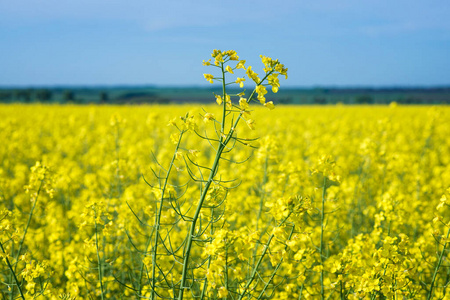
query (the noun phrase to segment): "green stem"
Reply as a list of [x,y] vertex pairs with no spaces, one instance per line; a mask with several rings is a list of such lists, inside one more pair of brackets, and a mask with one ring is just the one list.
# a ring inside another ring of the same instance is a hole
[[[264,173],[263,180],[261,186],[261,193],[260,198],[259,209],[256,222],[256,232],[258,232],[259,226],[259,221],[261,217],[264,203],[265,195],[265,191],[264,186],[267,182],[267,175],[268,157],[266,157],[264,168]],[[253,258],[252,265],[254,266],[256,262],[256,254],[260,245],[256,244],[253,253]],[[267,226],[266,229],[261,233],[260,238],[264,234],[267,229]]]
[[[271,242],[274,237],[274,234],[271,234],[267,242],[264,247],[263,251],[256,265],[253,270],[250,278],[245,286],[243,291],[239,296],[238,300],[244,299],[243,298],[247,292],[248,289],[254,280],[258,269],[269,248]],[[282,226],[285,222],[290,216],[290,213],[278,226],[278,227]]]
[[[431,299],[432,297],[434,284],[437,276],[437,274],[441,265],[446,248],[447,244],[449,243],[445,242],[443,246],[443,248],[439,255],[438,263],[435,269],[432,280],[429,292],[427,298],[427,300]],[[447,232],[445,240],[448,240],[450,233],[450,227]]]
[[206,183],[202,193],[193,218],[191,224],[188,235],[188,239],[186,245],[183,263],[182,276],[180,284],[180,289],[178,299],[182,300],[183,298],[187,276],[187,272],[190,255],[195,229],[196,223],[199,217],[202,206],[205,199],[208,191],[210,187],[217,172],[221,155],[224,149],[226,144],[221,143],[218,148],[208,181]]
[[304,284],[302,284],[300,289],[299,296],[298,300],[301,300],[302,298],[302,294],[304,286]]
[[153,250],[152,253],[152,284],[151,299],[154,300],[156,295],[155,291],[156,289],[156,273],[157,255],[158,245],[160,237],[160,223],[162,211],[163,206],[164,202],[165,191],[167,186],[169,177],[176,158],[176,155],[181,143],[182,137],[185,131],[181,131],[178,141],[176,146],[168,169],[164,181],[162,189],[160,202],[159,209],[155,217],[155,228],[156,230]]
[[244,288],[244,290],[238,299],[240,299],[239,300],[243,298],[254,279],[255,279],[257,271],[265,255],[274,236],[274,234],[271,234],[266,245],[265,245],[262,253],[255,267],[252,272],[251,276]]
[[239,120],[239,117],[225,139],[223,137],[225,128],[226,114],[226,99],[225,72],[223,67],[223,63],[221,63],[222,78],[223,98],[223,111],[221,129],[219,141],[220,141],[209,177],[205,185],[202,193],[189,229],[188,238],[186,244],[183,263],[182,276],[180,284],[180,289],[178,299],[181,300],[183,299],[184,291],[187,287],[185,287],[187,277],[187,273],[193,239],[195,231],[196,223],[199,217],[202,206],[211,185],[216,174],[218,170],[219,163],[223,150],[230,140],[233,134],[233,128],[235,128]]
[[[281,257],[280,261],[275,268],[275,269],[271,275],[270,279],[267,281],[263,289],[257,298],[258,299],[262,299],[263,296],[265,292],[274,278],[284,259]],[[292,228],[288,238],[285,242],[290,241],[290,240],[294,232],[295,224]],[[286,250],[288,246],[286,244],[285,250]]]
[[[4,257],[8,266],[9,269],[15,281],[20,294],[23,300],[25,300],[25,298],[21,288],[20,285],[19,281],[14,270],[13,269],[11,264],[8,258],[8,256],[5,251],[2,243],[0,241],[0,245],[1,249],[5,256]],[[13,293],[13,291],[10,292]]]
[[324,269],[323,271],[324,259],[323,255],[324,247],[324,228],[325,208],[325,202],[326,192],[327,186],[326,188],[327,181],[327,177],[324,176],[322,193],[322,197],[321,218],[321,227],[320,244],[319,253],[320,251],[321,271],[320,275],[321,293],[321,299],[324,299]]
[[[206,277],[203,286],[203,288],[201,294],[200,300],[203,300],[205,296],[206,292],[207,284],[208,284],[208,280]],[[214,223],[211,223],[211,226],[210,231],[211,237],[214,233]],[[209,255],[208,258],[207,270],[209,270],[211,262],[211,255]],[[213,219],[214,213],[214,208],[212,208],[211,211],[211,219]]]
[[[97,257],[98,265],[98,275],[100,284],[101,292],[101,299],[103,300],[104,298],[103,293],[104,295],[104,292],[102,280],[102,270],[101,265],[102,263],[100,257],[98,243],[98,225],[96,221],[95,219],[95,239]],[[97,213],[94,207],[94,216],[96,220],[97,217]]]
[[225,288],[227,292],[228,290],[228,246],[226,246],[225,251],[225,279],[224,277],[225,284]]
[[[36,198],[33,204],[32,208],[28,217],[27,224],[26,224],[22,238],[20,242],[18,251],[15,259],[17,260],[21,254],[21,253],[25,239],[27,232],[28,229],[30,225],[34,210],[35,210],[36,204],[38,200],[39,195],[43,184],[43,180],[41,180],[37,193]],[[16,267],[15,270],[16,272]]]
[[266,156],[264,167],[264,171],[263,180],[261,186],[261,192],[259,209],[257,217],[256,226],[256,231],[258,231],[259,223],[259,221],[261,217],[264,204],[265,194],[266,193],[264,187],[268,180],[267,172],[268,164],[268,156]]
[[[203,288],[201,294],[200,300],[203,300],[205,296],[206,292],[206,290],[208,282],[207,278],[206,277],[203,285]],[[208,258],[207,271],[210,267],[211,261],[211,256],[209,256]]]
[[221,63],[222,81],[222,87],[223,91],[222,94],[223,108],[222,119],[220,137],[219,139],[222,143],[223,139],[223,136],[225,132],[226,111],[226,104],[227,106],[226,99],[226,93],[225,76],[224,63]]
[[[139,276],[138,285],[138,295],[141,295],[142,289],[142,280],[144,273],[144,268],[145,266],[142,260],[141,261],[140,272]],[[153,236],[153,230],[152,232],[148,239],[147,240],[145,250],[146,253],[150,245],[151,239],[152,234]]]

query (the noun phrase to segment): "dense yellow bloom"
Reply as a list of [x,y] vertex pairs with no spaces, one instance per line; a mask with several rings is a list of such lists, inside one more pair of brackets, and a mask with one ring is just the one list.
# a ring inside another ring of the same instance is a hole
[[214,64],[217,66],[218,66],[225,61],[224,60],[224,59],[222,54],[220,53],[216,55],[215,58]]
[[281,75],[285,75],[285,79],[289,78],[288,77],[287,73],[288,69],[283,66],[285,65],[281,64],[278,64],[275,66],[275,70],[281,74]]
[[235,61],[239,60],[239,56],[237,55],[236,51],[232,50],[229,50],[224,53],[231,59],[229,60],[233,60]]
[[270,57],[267,57],[263,55],[260,55],[262,62],[266,67],[269,67],[273,65],[272,60]]
[[268,82],[272,87],[272,89],[273,93],[277,93],[279,89],[280,86],[278,76],[280,74],[276,73],[274,73],[268,76]]
[[218,291],[218,294],[219,298],[226,298],[228,296],[228,292],[225,287],[220,287]]
[[256,88],[256,92],[258,95],[257,97],[261,104],[264,104],[266,99],[265,100],[265,96],[267,93],[266,87],[262,85],[258,85]]

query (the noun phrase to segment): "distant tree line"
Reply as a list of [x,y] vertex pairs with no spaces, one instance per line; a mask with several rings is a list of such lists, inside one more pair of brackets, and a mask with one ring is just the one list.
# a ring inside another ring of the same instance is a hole
[[0,102],[7,103],[30,103],[34,102],[45,103],[67,103],[82,104],[89,103],[112,104],[138,104],[149,103],[166,104],[170,102],[167,98],[164,98],[152,93],[126,93],[117,97],[110,97],[109,93],[105,91],[98,91],[93,96],[91,92],[88,97],[82,93],[75,90],[62,90],[64,91],[49,89],[0,89]]
[[52,100],[52,91],[48,89],[40,89],[36,90],[28,89],[18,89],[14,90],[0,90],[0,102],[22,102],[26,103],[34,101],[44,102],[48,102]]
[[[16,89],[0,89],[0,102],[7,103],[19,102],[24,103],[38,102],[43,103],[64,103],[85,104],[89,103],[108,104],[156,104],[200,102],[205,103],[211,103],[211,94],[209,90],[201,89],[180,89],[176,91],[164,88],[149,90],[132,88],[118,90],[113,88],[104,90],[95,88],[87,89],[77,88],[73,89],[49,88],[34,89],[30,88]],[[320,89],[293,89],[270,95],[270,99],[279,104],[307,104],[322,105],[342,103],[347,104],[387,104],[395,101],[400,104],[450,104],[450,88],[416,88],[408,89],[404,88],[380,89]],[[187,90],[189,94],[183,92]]]
[[44,103],[53,101],[53,91],[50,89],[14,89],[10,90],[0,89],[0,102],[22,102],[26,103],[33,102],[42,102]]

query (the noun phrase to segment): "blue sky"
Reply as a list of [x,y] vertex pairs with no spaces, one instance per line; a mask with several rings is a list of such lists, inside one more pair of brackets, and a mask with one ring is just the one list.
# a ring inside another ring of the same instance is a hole
[[103,85],[139,85],[152,84],[165,86],[208,85],[201,74],[211,71],[201,65],[202,59],[208,59],[213,49],[235,49],[240,57],[259,70],[259,54],[277,58],[289,68],[289,77],[284,86],[423,86],[450,85],[450,2],[446,0],[388,0],[244,1],[221,1],[85,0],[70,1],[66,0],[0,0],[0,86]]

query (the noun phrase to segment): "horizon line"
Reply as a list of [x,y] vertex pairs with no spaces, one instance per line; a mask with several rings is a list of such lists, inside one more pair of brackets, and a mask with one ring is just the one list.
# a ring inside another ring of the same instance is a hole
[[[0,89],[99,89],[138,88],[176,89],[213,89],[222,88],[220,84],[214,85],[201,85],[197,84],[185,85],[170,85],[148,84],[48,84],[36,85],[32,84],[2,85],[0,83]],[[315,85],[307,85],[287,86],[283,87],[283,90],[301,89],[372,89],[376,90],[385,89],[450,89],[450,83],[448,84],[413,84],[409,85],[401,84],[379,85],[364,85],[360,84],[350,85],[323,85],[319,84]],[[236,88],[230,87],[230,89],[241,89],[237,87]]]

